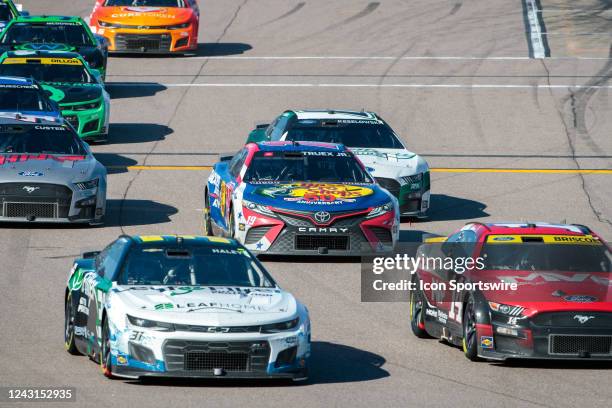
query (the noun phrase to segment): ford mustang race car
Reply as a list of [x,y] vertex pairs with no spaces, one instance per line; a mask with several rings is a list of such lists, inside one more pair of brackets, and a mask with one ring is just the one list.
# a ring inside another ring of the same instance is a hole
[[[418,249],[418,258],[421,262],[414,277],[417,284],[410,294],[410,318],[412,331],[419,337],[433,336],[462,347],[467,358],[474,360],[481,358],[494,360],[517,359],[612,359],[612,255],[606,243],[587,227],[579,225],[535,224],[489,224],[471,223],[447,238],[434,238]],[[456,262],[453,270],[430,261],[436,259],[450,259]],[[458,259],[470,260],[461,262],[462,267],[457,269]]]
[[430,206],[430,174],[427,162],[421,157],[406,149],[391,127],[376,114],[371,112],[333,111],[314,111],[287,110],[269,125],[259,125],[250,134],[247,142],[255,142],[265,140],[311,141],[344,144],[359,158],[380,185],[397,197],[399,201],[400,215],[408,216],[424,217]]
[[91,31],[107,38],[110,44],[109,48],[110,52],[143,53],[183,53],[196,50],[198,46],[199,10],[196,0],[96,0],[90,19]]
[[81,141],[73,128],[62,119],[49,120],[33,116],[16,115],[11,118],[0,116],[0,222],[36,222],[53,223],[64,222],[101,224],[105,213],[106,197],[106,168],[95,159],[87,144]]
[[81,137],[90,142],[102,142],[107,140],[110,110],[110,96],[105,90],[98,71],[90,68],[80,55],[72,52],[48,51],[11,51],[3,54],[0,58],[0,75],[30,77],[40,82],[44,89],[49,90],[51,99],[58,102],[64,118],[73,125]]
[[69,275],[65,296],[65,346],[69,353],[87,355],[101,365],[104,374],[109,377],[137,378],[155,376],[179,377],[278,378],[306,380],[310,353],[310,321],[306,307],[278,286],[255,257],[234,240],[215,237],[173,236],[121,236],[99,253],[88,253],[76,260]]
[[38,50],[71,51],[79,53],[88,63],[90,67],[99,71],[102,78],[105,77],[108,53],[108,45],[104,37],[94,36],[82,18],[77,16],[23,16],[15,19],[10,22],[0,36],[0,54],[12,50]]
[[45,90],[34,79],[15,77],[0,77],[0,115],[8,113],[9,117],[13,117],[17,114],[26,115],[35,115],[48,117],[49,119],[61,117],[61,112],[57,103],[49,99]]
[[385,190],[379,187],[354,155],[342,145],[311,142],[264,142],[248,144],[235,155],[215,164],[205,187],[204,227],[206,234],[218,234],[235,238],[253,252],[280,255],[292,254],[314,255],[359,255],[371,251],[389,251],[394,247],[399,235],[399,214],[397,200]]

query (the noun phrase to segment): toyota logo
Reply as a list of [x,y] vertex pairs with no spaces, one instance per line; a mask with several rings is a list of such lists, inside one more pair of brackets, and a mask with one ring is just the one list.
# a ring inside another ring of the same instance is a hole
[[29,194],[33,193],[35,191],[40,189],[40,187],[26,186],[24,186],[23,189],[24,190]]
[[329,221],[331,217],[330,213],[325,211],[318,211],[320,212],[316,212],[314,215],[315,220],[319,223],[324,223]]

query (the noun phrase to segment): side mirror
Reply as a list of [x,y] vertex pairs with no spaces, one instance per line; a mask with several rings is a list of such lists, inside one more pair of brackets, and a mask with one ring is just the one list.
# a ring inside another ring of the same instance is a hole
[[219,156],[219,161],[224,162],[226,162],[231,161],[234,155],[234,153],[221,153]]
[[90,251],[82,254],[82,258],[85,259],[90,259],[94,258],[101,253],[99,252],[101,251]]
[[252,130],[248,136],[246,143],[255,143],[265,141],[267,140],[265,133],[267,126],[266,126],[261,125],[264,127],[257,127],[253,130]]

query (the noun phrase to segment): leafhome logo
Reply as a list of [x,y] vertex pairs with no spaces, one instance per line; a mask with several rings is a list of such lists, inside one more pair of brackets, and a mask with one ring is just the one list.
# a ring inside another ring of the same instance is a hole
[[590,320],[595,318],[595,316],[576,315],[575,314],[574,319],[578,320],[579,323],[583,324],[589,321]]
[[329,212],[323,211],[319,211],[314,214],[314,218],[317,222],[322,223],[328,222],[330,220],[331,216]]
[[31,194],[35,191],[40,189],[40,187],[28,186],[24,186],[23,189],[24,190],[29,194]]

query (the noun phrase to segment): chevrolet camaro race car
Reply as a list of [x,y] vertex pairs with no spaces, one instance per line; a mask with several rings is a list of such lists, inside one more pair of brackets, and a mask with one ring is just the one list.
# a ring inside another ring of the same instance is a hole
[[12,50],[43,50],[77,52],[86,60],[91,68],[99,71],[103,80],[105,76],[108,53],[108,45],[105,38],[93,35],[89,28],[82,18],[77,16],[26,16],[16,18],[10,22],[0,36],[0,54]]
[[272,378],[306,379],[310,352],[310,321],[306,307],[278,286],[254,256],[234,240],[216,237],[172,236],[122,236],[98,253],[88,253],[76,260],[69,275],[65,296],[65,347],[72,354],[85,354],[99,363],[107,377],[137,378],[151,376],[184,377]]
[[[418,284],[410,293],[410,318],[412,331],[419,337],[433,336],[462,347],[467,358],[474,361],[481,358],[494,360],[517,359],[601,359],[612,360],[612,255],[606,243],[587,227],[579,225],[535,224],[490,224],[470,223],[448,238],[433,239],[418,249],[418,258],[423,261],[413,276]],[[442,259],[471,259],[470,266],[465,262],[461,269],[441,267],[427,260]]]
[[15,77],[0,77],[0,116],[7,114],[13,118],[15,114],[26,115],[34,115],[48,117],[49,119],[60,118],[61,114],[58,104],[48,98],[47,92],[34,79]]
[[248,144],[230,159],[226,158],[215,165],[205,187],[204,229],[207,234],[218,234],[235,238],[253,252],[277,255],[295,254],[302,255],[359,255],[372,251],[389,252],[398,241],[400,224],[397,199],[377,184],[354,155],[342,145],[311,142],[263,142]]
[[73,128],[62,119],[47,120],[39,117],[14,115],[14,118],[0,117],[0,222],[87,223],[95,225],[103,222],[106,203],[106,168],[95,159],[87,144],[80,140]]
[[247,142],[256,142],[266,140],[310,141],[332,143],[341,143],[348,147],[363,163],[379,184],[399,199],[400,215],[407,216],[425,217],[430,205],[430,174],[427,162],[420,156],[406,149],[391,127],[376,114],[371,112],[300,110],[287,110],[269,125],[260,125],[250,133]]
[[137,53],[183,53],[196,50],[198,46],[199,8],[196,0],[96,0],[90,19],[91,31],[107,38],[109,43],[109,51],[114,52]]
[[102,142],[107,140],[108,136],[110,108],[110,95],[106,92],[98,71],[90,68],[86,61],[78,54],[70,52],[50,51],[11,51],[3,54],[0,58],[0,75],[30,77],[40,82],[44,89],[50,91],[50,99],[58,102],[63,116],[77,131],[81,137],[90,142]]

